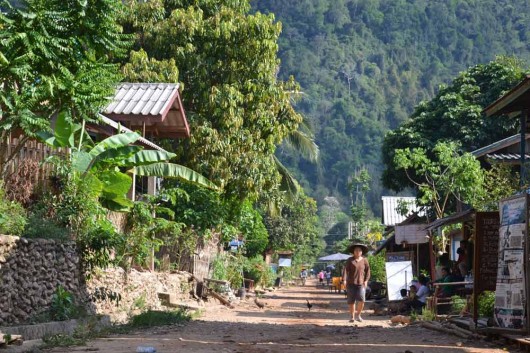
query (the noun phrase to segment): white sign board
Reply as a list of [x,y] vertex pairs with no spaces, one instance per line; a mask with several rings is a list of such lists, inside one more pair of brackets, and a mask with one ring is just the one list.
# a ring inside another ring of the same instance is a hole
[[416,244],[427,243],[429,239],[427,231],[425,229],[427,226],[427,224],[411,224],[409,225],[403,225],[395,227],[395,240],[396,244],[400,244],[406,242],[409,244]]
[[279,258],[278,265],[280,267],[291,267],[291,259],[289,258]]
[[397,262],[386,262],[385,264],[387,280],[388,301],[394,301],[403,299],[400,293],[401,289],[407,289],[408,291],[410,285],[413,278],[411,261],[401,261]]

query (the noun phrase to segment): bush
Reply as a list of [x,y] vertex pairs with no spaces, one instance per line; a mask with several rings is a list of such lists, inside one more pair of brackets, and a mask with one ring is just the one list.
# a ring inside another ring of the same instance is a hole
[[0,234],[21,235],[24,230],[27,221],[26,217],[26,213],[23,207],[20,203],[13,201],[8,200],[5,196],[5,193],[3,187],[0,182]]
[[141,314],[134,316],[131,321],[130,325],[133,327],[148,327],[168,325],[176,324],[189,321],[191,317],[182,310],[178,310],[176,311],[147,311]]
[[229,281],[232,288],[240,288],[243,284],[243,279],[244,259],[242,255],[238,253],[234,255],[228,253],[228,254],[217,255],[212,264],[212,275],[213,279]]
[[244,277],[248,279],[254,280],[256,285],[260,285],[264,287],[272,286],[274,282],[275,276],[271,269],[265,262],[261,256],[257,256],[252,258],[247,258],[244,263]]
[[432,310],[425,307],[423,309],[422,307],[422,312],[418,319],[424,321],[432,321],[436,320],[436,316],[433,310]]
[[30,212],[26,226],[24,230],[23,236],[29,238],[42,238],[53,239],[61,241],[65,241],[70,240],[70,236],[69,232],[67,228],[63,226],[58,224],[53,220],[48,218],[39,210],[35,210],[34,212]]
[[479,295],[478,302],[478,313],[480,317],[493,317],[494,313],[495,293],[496,292],[490,291],[485,291]]
[[377,281],[386,283],[385,257],[386,256],[382,253],[377,254],[379,255],[369,256],[367,258],[370,266],[371,280],[373,281]]
[[75,317],[77,313],[77,308],[75,304],[74,297],[72,294],[61,286],[58,286],[52,298],[52,303],[50,309],[51,318],[54,320],[62,321],[70,319]]
[[460,297],[456,295],[451,297],[452,301],[451,308],[451,312],[454,314],[459,314],[463,311],[466,306],[467,302],[465,298]]

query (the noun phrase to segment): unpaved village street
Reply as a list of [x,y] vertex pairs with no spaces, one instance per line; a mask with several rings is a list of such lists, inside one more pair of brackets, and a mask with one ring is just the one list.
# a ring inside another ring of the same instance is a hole
[[[103,353],[135,353],[138,346],[154,346],[159,353],[188,352],[216,352],[261,353],[334,352],[429,353],[473,352],[478,353],[487,352],[498,353],[512,350],[480,340],[470,341],[423,328],[417,325],[403,326],[392,326],[387,316],[370,316],[370,310],[365,311],[364,322],[352,324],[348,322],[347,306],[343,294],[331,293],[326,289],[314,287],[315,282],[309,282],[305,287],[295,286],[279,289],[260,299],[267,304],[264,309],[259,309],[254,303],[252,297],[237,305],[234,310],[221,306],[210,306],[201,317],[181,326],[171,326],[141,331],[90,341],[87,347],[54,348],[51,352],[78,352],[95,351]],[[306,305],[306,298],[314,305],[310,312]]]

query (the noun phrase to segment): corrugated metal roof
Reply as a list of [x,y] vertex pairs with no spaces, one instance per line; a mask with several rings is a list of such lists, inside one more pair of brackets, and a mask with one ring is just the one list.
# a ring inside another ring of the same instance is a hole
[[[519,134],[517,134],[495,142],[489,145],[480,148],[471,152],[472,155],[478,158],[492,152],[498,151],[499,150],[519,143],[521,138]],[[526,134],[527,141],[530,137],[530,134]]]
[[398,202],[401,200],[409,204],[409,214],[413,212],[419,212],[420,210],[418,206],[416,206],[416,197],[402,197],[386,196],[382,196],[383,225],[388,226],[393,226],[402,222],[408,217],[399,214],[396,210],[398,206]]
[[430,231],[442,226],[461,222],[470,220],[475,217],[475,209],[469,209],[464,211],[442,218],[436,220],[432,222],[426,227],[423,229]]
[[530,107],[530,75],[527,75],[522,81],[508,92],[487,107],[483,111],[487,117],[515,112],[520,113],[521,111]]
[[102,114],[109,115],[114,114],[118,115],[129,114],[149,116],[161,116],[170,109],[168,108],[173,102],[178,92],[179,85],[172,83],[122,83],[117,87],[115,95]]
[[[501,154],[503,153],[496,154],[498,153],[494,154],[488,154],[485,156],[489,159],[495,160],[510,161],[516,162],[520,161],[522,155],[518,154],[510,153]],[[530,160],[530,155],[526,154],[525,153],[525,158],[526,160]]]

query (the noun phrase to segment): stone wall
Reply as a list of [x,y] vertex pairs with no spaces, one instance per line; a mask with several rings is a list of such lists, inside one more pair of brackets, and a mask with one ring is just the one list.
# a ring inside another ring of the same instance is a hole
[[15,324],[26,322],[33,316],[49,308],[55,289],[60,285],[82,300],[86,298],[86,293],[79,268],[79,259],[75,251],[75,243],[57,243],[53,240],[41,239],[37,240],[21,238],[12,236],[0,235],[0,325]]
[[139,313],[148,309],[153,310],[158,310],[163,309],[162,304],[158,297],[158,293],[171,293],[178,301],[185,302],[190,299],[190,292],[192,288],[192,282],[188,282],[192,274],[185,272],[178,272],[174,273],[162,272],[140,272],[134,269],[127,273],[121,268],[112,268],[102,271],[96,272],[91,278],[87,285],[90,293],[94,293],[99,288],[99,292],[110,294],[115,293],[121,295],[121,300],[117,303],[113,300],[109,299],[103,300],[98,300],[94,303],[96,307],[96,312],[110,315],[112,322],[126,322],[129,317]]
[[[189,280],[191,275],[186,272],[141,272],[134,270],[126,274],[121,267],[97,271],[86,284],[80,270],[80,262],[76,252],[74,243],[62,243],[46,239],[28,239],[4,235],[0,235],[0,327],[30,322],[32,317],[50,308],[56,288],[60,285],[73,294],[78,303],[89,303],[88,308],[100,314],[110,315],[113,320],[123,322],[131,315],[147,309],[161,309],[162,305],[158,297],[158,293],[170,293],[178,300],[185,302],[190,296],[191,284]],[[114,293],[121,295],[121,299],[117,306],[115,301],[105,299],[92,302],[96,289],[107,294]]]

